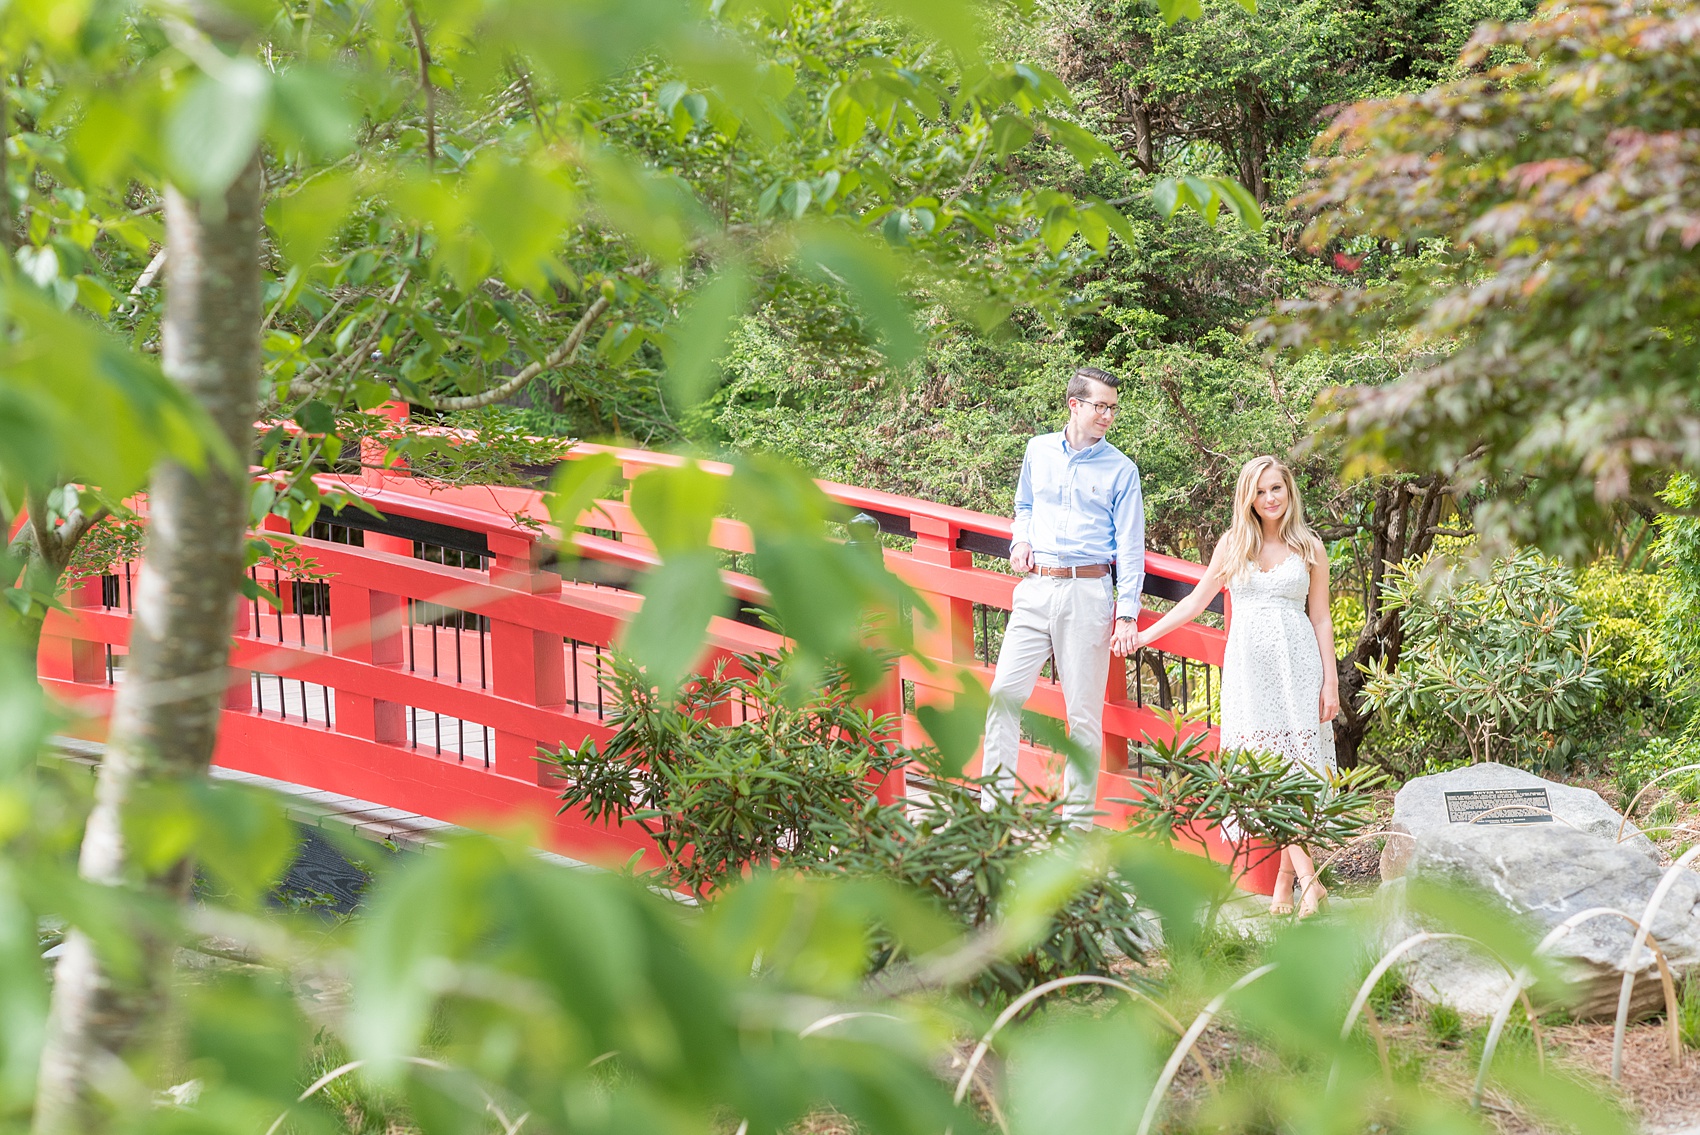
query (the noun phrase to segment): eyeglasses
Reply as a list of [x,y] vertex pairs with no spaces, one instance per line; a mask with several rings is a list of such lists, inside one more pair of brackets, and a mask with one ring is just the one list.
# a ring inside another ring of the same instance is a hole
[[1119,412],[1119,406],[1115,403],[1105,403],[1076,399],[1079,404],[1092,408],[1096,414],[1103,416],[1114,416]]

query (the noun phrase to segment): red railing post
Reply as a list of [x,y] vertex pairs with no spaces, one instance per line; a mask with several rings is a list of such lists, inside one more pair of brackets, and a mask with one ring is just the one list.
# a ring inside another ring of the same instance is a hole
[[[973,601],[942,593],[922,591],[921,596],[934,615],[930,622],[918,613],[915,620],[915,645],[922,654],[942,662],[958,665],[972,663],[975,658]],[[972,568],[972,553],[958,547],[961,526],[936,517],[915,513],[910,520],[915,539],[911,555],[915,560],[960,569]],[[950,701],[950,694],[917,682],[915,694],[916,706]],[[926,742],[912,716],[904,715],[905,739],[914,745]],[[899,681],[895,705],[902,711],[902,689]]]
[[[222,708],[238,711],[247,711],[253,708],[253,685],[250,670],[232,666]],[[238,596],[232,631],[235,638],[251,638],[253,629],[252,608],[249,600],[243,596]]]
[[[106,680],[104,643],[69,636],[44,633],[41,637],[38,655],[38,672],[42,677],[79,683],[104,684]],[[93,576],[68,586],[61,595],[61,602],[68,608],[97,608],[102,606],[102,581],[100,576]]]
[[[565,640],[558,634],[543,632],[521,624],[491,619],[491,675],[493,692],[498,696],[540,707],[560,706],[566,704]],[[561,594],[562,577],[539,567],[540,543],[529,532],[489,533],[489,545],[492,558],[488,574],[493,584],[537,594]],[[540,784],[548,783],[547,768],[537,759],[540,748],[560,743],[560,738],[539,738],[503,731],[498,727],[495,733],[495,769],[499,774]]]
[[[403,597],[338,582],[334,576],[330,582],[330,616],[332,652],[336,655],[378,665],[400,666],[404,659],[403,626]],[[335,731],[384,744],[403,744],[406,740],[405,708],[401,703],[388,702],[338,689],[336,693]]]
[[[1106,724],[1102,737],[1101,768],[1106,771],[1125,772],[1128,768],[1129,738],[1111,732]],[[1106,703],[1124,701],[1127,696],[1127,670],[1129,659],[1111,656],[1105,694]]]

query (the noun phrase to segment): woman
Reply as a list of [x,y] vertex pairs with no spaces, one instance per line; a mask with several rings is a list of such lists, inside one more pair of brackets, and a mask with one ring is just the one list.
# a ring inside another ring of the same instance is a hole
[[[1238,476],[1230,527],[1216,547],[1203,578],[1189,596],[1136,638],[1135,647],[1147,646],[1200,614],[1224,585],[1232,597],[1232,617],[1225,652],[1221,691],[1221,749],[1274,752],[1323,776],[1335,768],[1332,721],[1339,708],[1329,584],[1329,565],[1325,548],[1305,523],[1301,501],[1288,468],[1272,456],[1261,456],[1246,463]],[[1295,846],[1282,849],[1271,914],[1291,914],[1295,875],[1301,887],[1300,917],[1314,913],[1326,895],[1307,849]]]

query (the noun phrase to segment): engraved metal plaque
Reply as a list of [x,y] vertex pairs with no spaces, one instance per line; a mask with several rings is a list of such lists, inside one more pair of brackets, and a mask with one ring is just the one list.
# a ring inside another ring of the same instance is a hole
[[1450,823],[1513,824],[1551,823],[1554,819],[1546,788],[1531,787],[1450,791],[1444,793],[1448,818]]

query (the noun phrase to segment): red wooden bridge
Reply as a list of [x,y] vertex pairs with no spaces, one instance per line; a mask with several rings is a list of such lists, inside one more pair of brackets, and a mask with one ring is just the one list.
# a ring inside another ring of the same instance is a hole
[[[576,561],[555,560],[556,532],[539,490],[496,486],[448,487],[396,470],[367,472],[322,478],[365,499],[377,516],[348,507],[297,542],[317,570],[294,579],[286,569],[257,568],[256,581],[280,595],[281,606],[246,601],[234,629],[231,679],[215,765],[447,822],[475,826],[529,824],[545,848],[579,859],[604,862],[656,854],[642,824],[604,825],[558,809],[558,791],[537,753],[611,735],[599,663],[640,601],[630,580],[659,561],[624,499],[602,500],[583,516]],[[852,486],[822,483],[832,500],[875,521],[886,535],[888,567],[921,593],[939,617],[921,636],[918,649],[935,660],[976,669],[988,684],[1016,578],[974,563],[1008,555],[1010,520]],[[1130,741],[1168,729],[1162,710],[1213,714],[1225,635],[1220,629],[1192,623],[1110,670],[1098,808],[1115,824],[1140,768],[1129,766]],[[39,661],[45,687],[95,722],[104,717],[123,672],[138,563],[119,563],[71,588],[66,610],[49,614]],[[924,741],[913,707],[953,697],[949,668],[937,672],[906,658],[871,699],[875,709],[900,715],[905,741]],[[1146,595],[1173,600],[1187,594],[1200,576],[1200,565],[1153,553],[1147,559]],[[718,617],[710,628],[711,655],[774,650],[781,644],[768,629]],[[612,451],[628,482],[649,468],[682,460],[659,453],[581,445],[568,458]],[[1035,786],[1054,783],[1061,769],[1054,753],[1024,745],[1020,775]],[[714,526],[713,540],[729,553],[753,550],[747,526],[724,518]],[[1027,707],[1042,714],[1064,717],[1060,685],[1045,677]],[[757,579],[726,572],[730,594],[757,605],[764,595]]]

